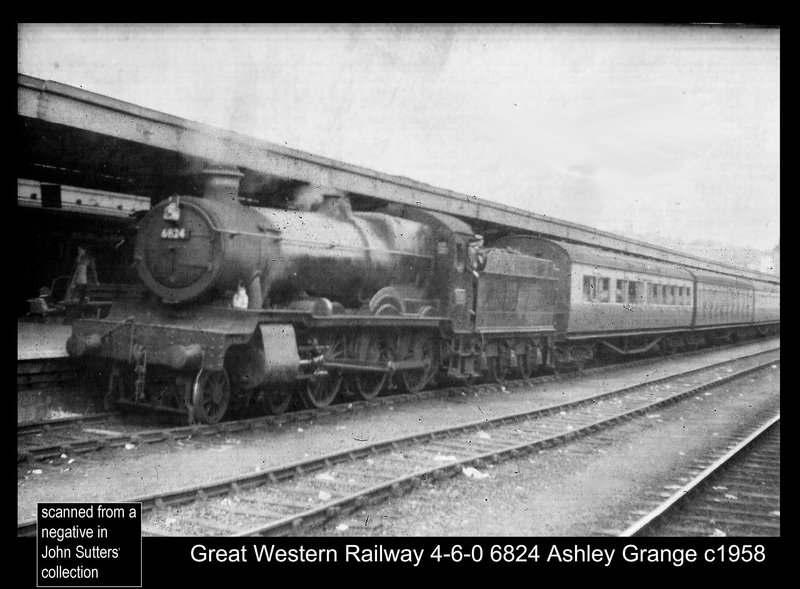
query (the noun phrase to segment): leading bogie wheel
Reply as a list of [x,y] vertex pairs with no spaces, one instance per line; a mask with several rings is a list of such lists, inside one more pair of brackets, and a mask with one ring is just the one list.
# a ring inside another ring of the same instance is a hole
[[193,416],[195,421],[201,423],[216,423],[223,417],[230,401],[230,383],[225,370],[208,371],[202,370],[195,382],[193,394]]

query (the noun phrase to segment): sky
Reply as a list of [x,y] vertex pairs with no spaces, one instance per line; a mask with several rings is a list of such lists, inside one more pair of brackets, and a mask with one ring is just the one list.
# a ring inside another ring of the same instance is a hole
[[727,246],[773,249],[780,239],[780,29],[774,28],[639,25],[223,25],[19,24],[18,29],[18,72],[57,81],[163,112],[353,164],[618,234],[683,242],[710,241]]

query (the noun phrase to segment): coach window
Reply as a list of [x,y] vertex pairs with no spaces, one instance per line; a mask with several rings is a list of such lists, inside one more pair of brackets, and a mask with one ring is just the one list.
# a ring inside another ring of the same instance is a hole
[[691,305],[693,304],[691,296],[691,287],[686,287],[686,293],[687,301],[687,305]]
[[651,287],[651,301],[650,299],[651,304],[659,304],[659,298],[660,288],[658,284],[652,284]]
[[596,277],[592,276],[583,276],[583,301],[590,302],[595,299]]
[[604,303],[608,303],[610,300],[610,278],[599,278],[598,282],[597,301]]
[[642,297],[641,295],[642,291],[641,287],[641,283],[636,281],[630,281],[628,284],[628,302],[632,304],[638,304],[642,302]]
[[615,301],[618,303],[625,303],[627,299],[625,299],[627,291],[627,281],[623,280],[616,280],[616,296]]
[[662,289],[661,304],[665,305],[669,304],[668,291],[668,286],[664,285],[662,285]]
[[676,290],[677,290],[675,286],[671,286],[671,289],[670,304],[675,305],[677,304],[676,294]]
[[685,305],[684,294],[684,287],[680,286],[682,287],[678,287],[678,304],[681,305]]

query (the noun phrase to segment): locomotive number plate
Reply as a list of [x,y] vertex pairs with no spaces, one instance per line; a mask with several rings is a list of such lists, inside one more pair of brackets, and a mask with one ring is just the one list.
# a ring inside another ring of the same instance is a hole
[[187,238],[187,233],[185,228],[163,228],[160,236],[164,239],[178,240],[182,240]]

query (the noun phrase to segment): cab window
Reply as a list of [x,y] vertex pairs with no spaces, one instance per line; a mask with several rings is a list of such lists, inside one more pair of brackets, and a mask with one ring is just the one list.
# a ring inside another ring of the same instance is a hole
[[455,257],[454,261],[455,269],[459,272],[463,272],[465,268],[466,262],[466,257],[467,249],[466,245],[462,239],[457,239],[455,245]]

